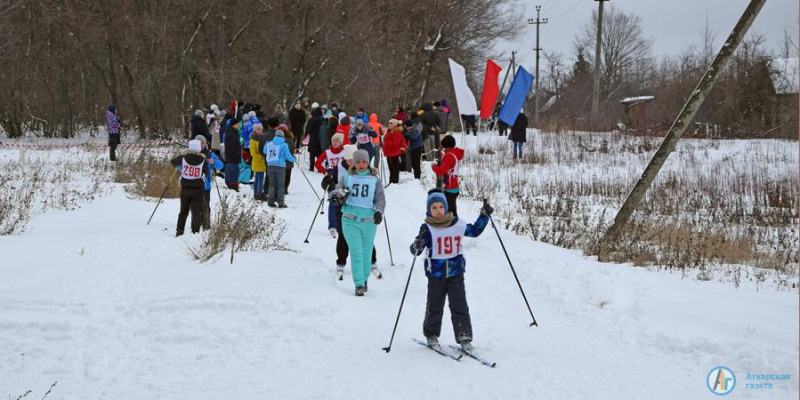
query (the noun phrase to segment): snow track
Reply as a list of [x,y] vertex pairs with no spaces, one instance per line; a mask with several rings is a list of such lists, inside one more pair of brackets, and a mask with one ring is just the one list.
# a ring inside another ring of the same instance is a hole
[[[51,211],[33,218],[25,234],[0,237],[0,397],[16,397],[30,389],[37,399],[57,380],[51,398],[65,399],[353,398],[384,398],[696,399],[713,397],[704,384],[710,368],[725,364],[742,377],[747,373],[788,373],[794,378],[768,392],[736,389],[737,398],[796,398],[798,390],[798,293],[757,291],[752,287],[681,279],[679,275],[593,261],[580,254],[500,231],[540,326],[530,329],[528,313],[490,225],[481,237],[466,242],[466,285],[477,347],[499,365],[491,370],[473,361],[456,363],[429,353],[406,338],[421,337],[426,287],[422,259],[418,259],[391,354],[380,350],[387,345],[412,258],[407,249],[423,219],[426,189],[408,178],[386,189],[387,211],[396,267],[390,267],[384,227],[380,227],[375,241],[384,279],[370,279],[369,291],[364,298],[355,298],[348,266],[343,282],[335,279],[335,241],[327,233],[327,215],[318,216],[309,244],[302,243],[318,203],[299,171],[295,171],[287,208],[276,212],[287,224],[286,241],[295,252],[239,252],[232,267],[228,255],[202,265],[191,261],[181,245],[192,237],[172,238],[179,201],[167,200],[159,209],[149,227],[144,225],[155,203],[128,199],[120,185],[109,195],[73,211]],[[459,200],[459,214],[473,223],[481,204]],[[442,342],[454,342],[448,311],[444,314]],[[320,174],[307,173],[317,186]]]

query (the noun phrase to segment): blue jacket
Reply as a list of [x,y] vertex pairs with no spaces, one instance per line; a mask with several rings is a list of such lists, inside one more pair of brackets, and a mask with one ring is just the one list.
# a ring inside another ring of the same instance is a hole
[[251,120],[244,119],[241,123],[242,128],[241,131],[242,144],[244,149],[249,149],[250,143],[250,137],[253,131],[252,123]]
[[[349,133],[349,142],[352,144],[357,144],[357,148],[366,150],[369,154],[371,160],[375,155],[375,149],[371,139],[370,138],[374,138],[378,136],[376,132],[368,125],[365,123],[360,131],[355,124],[352,128]],[[358,143],[358,135],[366,135],[368,138],[367,142],[363,144]]]
[[215,153],[208,151],[204,152],[207,159],[211,158],[214,162],[214,164],[206,163],[209,167],[209,171],[206,175],[205,180],[205,190],[210,192],[213,181],[215,172],[214,170],[218,171],[222,169],[224,163],[219,159]]
[[278,156],[278,161],[269,161],[268,148],[269,150],[269,144],[264,146],[264,152],[265,158],[267,162],[267,166],[286,167],[286,161],[294,162],[298,161],[291,153],[288,146],[285,142],[285,138],[277,136],[272,139],[271,143],[279,148],[277,158]]
[[357,119],[361,119],[364,123],[364,125],[368,125],[369,121],[369,120],[367,115],[365,111],[362,116],[358,117],[357,112],[353,117],[353,123],[355,126],[355,120]]
[[423,147],[423,143],[420,128],[420,124],[415,124],[412,129],[408,131],[404,134],[405,138],[409,141],[409,150],[411,150]]
[[[427,250],[427,255],[425,261],[425,273],[428,278],[450,278],[465,273],[466,261],[462,254],[458,254],[453,257],[445,259],[433,259],[433,242],[431,232],[427,224],[422,224],[423,238],[424,246]],[[485,229],[489,221],[488,217],[483,216],[479,216],[474,224],[465,224],[463,237],[478,237]],[[415,255],[420,255],[423,250],[416,252],[412,244],[410,248],[411,253]],[[454,217],[450,225],[452,227],[459,222],[459,217]]]

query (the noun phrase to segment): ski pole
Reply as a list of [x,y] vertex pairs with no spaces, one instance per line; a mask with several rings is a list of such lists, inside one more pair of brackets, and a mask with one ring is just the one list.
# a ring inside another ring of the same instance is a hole
[[390,256],[390,260],[391,266],[394,266],[392,251],[387,222],[386,216],[384,214],[383,219],[383,223],[385,227],[386,232],[387,240]]
[[309,243],[308,239],[310,235],[310,233],[314,225],[316,219],[319,214],[320,209],[321,209],[325,199],[324,200],[324,196],[320,201],[319,205],[317,209],[314,214],[314,217],[310,226],[306,237],[304,241],[304,243]]
[[168,183],[165,187],[159,199],[153,212],[148,220],[146,225],[149,225],[155,213],[167,191],[170,186],[175,174],[178,170],[176,168],[171,175],[169,179]]
[[[513,275],[520,290],[533,321],[529,326],[538,326],[526,296],[519,280],[509,256],[507,252],[503,242],[499,234],[499,231],[496,226],[491,216],[488,217],[497,235],[499,241],[512,271]],[[484,205],[488,202],[484,199]]]
[[300,168],[299,168],[302,174],[308,183],[312,190],[312,191],[319,200],[320,198],[320,197],[314,188],[312,183],[310,181],[306,174],[304,172],[302,167]]
[[[399,321],[402,310],[407,293],[414,267],[417,257],[416,253],[415,254],[411,266],[400,305],[394,326],[389,345],[381,349],[387,353],[390,353],[393,341]],[[416,240],[421,239],[425,231],[421,230]]]

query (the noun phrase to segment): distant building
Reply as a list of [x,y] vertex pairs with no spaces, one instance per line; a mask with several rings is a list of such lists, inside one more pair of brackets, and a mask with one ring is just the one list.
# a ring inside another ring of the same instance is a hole
[[770,132],[770,136],[789,137],[798,138],[798,86],[800,83],[800,67],[798,58],[775,58],[769,64],[770,78],[772,83],[775,118],[774,119],[776,126],[771,129],[777,132]]
[[646,133],[648,128],[647,109],[647,104],[654,99],[654,96],[639,96],[635,97],[628,97],[621,100],[620,102],[623,108],[622,122],[626,128],[639,134]]

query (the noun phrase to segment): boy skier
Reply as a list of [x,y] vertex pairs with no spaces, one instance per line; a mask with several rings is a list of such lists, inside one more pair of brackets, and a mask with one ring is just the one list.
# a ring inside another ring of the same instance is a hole
[[296,158],[292,155],[288,146],[285,142],[283,131],[278,130],[272,140],[264,146],[264,153],[267,164],[267,174],[269,179],[268,196],[268,206],[273,207],[286,208],[284,201],[286,170],[286,161],[296,162]]
[[428,279],[427,303],[423,327],[423,331],[429,347],[438,346],[444,308],[445,298],[448,299],[455,338],[465,351],[472,351],[472,329],[464,285],[464,275],[466,262],[463,255],[462,237],[477,237],[482,233],[489,221],[489,217],[494,210],[487,204],[481,209],[480,216],[474,224],[465,223],[448,211],[447,199],[441,191],[435,189],[430,191],[427,200],[427,218],[421,227],[420,236],[409,246],[413,255],[420,255],[426,247],[428,251],[425,261],[425,272]]

